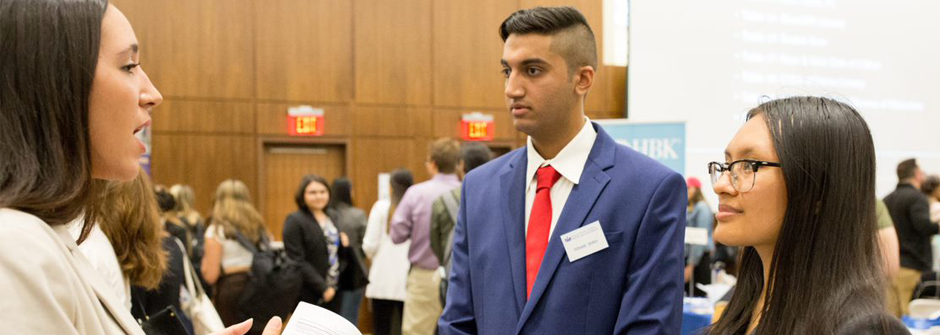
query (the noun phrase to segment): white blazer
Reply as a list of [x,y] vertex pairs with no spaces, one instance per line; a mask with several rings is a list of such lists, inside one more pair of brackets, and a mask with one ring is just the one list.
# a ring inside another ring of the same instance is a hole
[[65,225],[50,226],[35,216],[15,210],[0,207],[0,298],[0,321],[6,334],[120,334],[143,335],[143,331],[122,303],[118,300],[78,249]]

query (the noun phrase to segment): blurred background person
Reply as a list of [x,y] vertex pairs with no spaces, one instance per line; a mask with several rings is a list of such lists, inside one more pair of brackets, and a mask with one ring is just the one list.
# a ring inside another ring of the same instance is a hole
[[714,216],[701,190],[702,184],[700,180],[690,176],[687,180],[688,194],[688,206],[686,216],[686,227],[705,229],[707,236],[707,245],[686,245],[686,264],[684,270],[685,291],[687,295],[698,297],[706,296],[705,292],[698,288],[696,284],[711,285],[711,257],[715,249],[713,238]]
[[352,195],[352,183],[347,177],[341,177],[334,180],[332,186],[332,193],[329,206],[334,210],[337,228],[347,236],[349,241],[348,250],[349,255],[347,264],[340,275],[338,298],[341,304],[341,315],[355,325],[358,324],[360,306],[365,288],[368,283],[368,270],[365,263],[365,257],[362,247],[363,239],[366,231],[367,219],[364,211],[354,206]]
[[235,234],[240,234],[256,244],[261,240],[263,234],[267,234],[262,218],[252,204],[248,187],[239,180],[228,179],[220,183],[215,193],[214,201],[205,236],[205,254],[203,258],[201,271],[206,281],[214,286],[213,302],[224,324],[228,326],[244,320],[244,316],[239,307],[239,301],[249,280],[249,272],[253,257],[252,252],[239,243]]
[[933,263],[931,245],[931,237],[938,234],[940,230],[936,222],[931,220],[928,199],[920,190],[925,178],[924,174],[914,158],[902,161],[897,167],[897,174],[899,183],[894,191],[883,199],[897,231],[900,253],[900,269],[893,282],[894,300],[888,304],[896,316],[908,315],[909,305],[915,290],[923,275],[931,271]]
[[373,206],[369,214],[367,229],[362,245],[364,253],[371,259],[371,266],[369,274],[369,283],[366,288],[365,296],[369,298],[372,306],[374,331],[375,335],[400,335],[402,330],[402,317],[406,292],[406,282],[410,264],[408,257],[410,240],[398,245],[393,242],[389,234],[391,227],[391,215],[406,192],[413,183],[412,173],[406,169],[399,169],[392,172],[390,176],[390,198],[378,200]]
[[406,192],[393,215],[391,233],[392,240],[398,244],[410,240],[409,259],[412,265],[408,275],[407,294],[403,318],[403,335],[417,334],[421,335],[432,334],[435,330],[443,308],[440,302],[439,283],[441,278],[436,274],[439,264],[430,247],[430,224],[433,201],[445,193],[460,185],[460,181],[457,175],[457,166],[460,159],[460,147],[458,142],[451,138],[442,138],[430,143],[428,159],[425,164],[428,173],[432,176],[431,180],[416,184]]
[[[437,198],[432,205],[432,212],[430,234],[430,247],[439,261],[440,265],[439,271],[441,276],[440,295],[442,306],[446,301],[447,276],[450,270],[450,253],[452,246],[452,235],[457,220],[457,216],[460,199],[461,185]],[[484,144],[477,142],[468,142],[461,145],[461,159],[458,165],[458,175],[461,180],[472,170],[488,162],[493,156],[492,151]]]
[[309,303],[321,306],[339,314],[342,310],[342,305],[337,296],[340,275],[347,260],[340,256],[344,248],[349,245],[348,238],[336,226],[332,211],[328,206],[331,198],[331,191],[327,180],[317,175],[308,175],[303,177],[295,194],[295,200],[298,210],[290,214],[285,220],[282,236],[287,254],[293,259],[305,263],[314,270],[312,278],[305,281],[300,293],[300,300]]
[[132,314],[139,319],[144,319],[172,305],[178,314],[180,320],[189,333],[193,334],[193,326],[189,317],[182,308],[181,301],[181,293],[185,288],[185,273],[184,258],[188,257],[185,248],[180,247],[184,245],[180,237],[189,238],[185,228],[181,226],[181,222],[171,213],[175,206],[175,202],[169,192],[163,187],[158,186],[151,191],[155,196],[158,205],[161,218],[161,225],[164,231],[162,235],[162,247],[167,256],[167,266],[159,286],[155,289],[151,289],[135,286],[131,288],[133,305]]
[[895,314],[895,310],[899,307],[896,302],[895,292],[891,286],[896,277],[900,269],[900,255],[898,238],[894,225],[887,208],[883,201],[879,199],[876,202],[877,235],[879,247],[882,254],[883,262],[883,267],[887,281],[886,289],[887,305],[887,309],[890,313]]
[[195,210],[194,206],[195,200],[195,194],[192,188],[188,185],[176,184],[168,189],[176,204],[173,212],[179,219],[187,230],[192,239],[191,244],[187,246],[190,256],[193,265],[199,278],[204,282],[204,286],[208,287],[202,278],[201,271],[202,258],[204,254],[205,228],[206,229],[205,223],[199,212]]

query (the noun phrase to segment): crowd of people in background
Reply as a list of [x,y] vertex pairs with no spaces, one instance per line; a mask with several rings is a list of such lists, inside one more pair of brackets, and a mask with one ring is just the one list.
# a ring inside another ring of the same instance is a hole
[[[388,198],[377,201],[367,215],[353,202],[352,181],[341,176],[331,182],[310,170],[293,194],[297,210],[284,218],[282,236],[274,236],[255,205],[244,181],[222,180],[204,217],[194,209],[194,191],[187,185],[153,186],[138,160],[144,149],[132,136],[150,124],[150,112],[163,98],[140,67],[138,42],[126,17],[105,1],[0,1],[1,46],[18,52],[0,54],[0,249],[2,322],[5,332],[20,334],[144,334],[145,330],[203,334],[277,334],[297,301],[320,305],[358,325],[364,296],[371,301],[376,334],[559,333],[676,333],[681,323],[683,271],[688,295],[702,295],[715,263],[736,274],[737,282],[726,308],[705,331],[710,334],[907,334],[897,317],[909,313],[910,300],[937,293],[940,176],[927,177],[913,158],[897,165],[898,188],[880,202],[875,195],[875,149],[867,123],[852,106],[824,97],[791,97],[765,102],[754,108],[719,160],[707,165],[712,188],[719,198],[717,212],[705,201],[700,180],[688,178],[616,142],[584,113],[584,100],[594,80],[597,57],[594,36],[583,15],[572,7],[533,8],[513,13],[500,27],[507,101],[517,130],[528,135],[526,146],[488,164],[493,155],[485,145],[444,138],[431,142],[425,166],[432,179],[417,183],[410,170],[391,171]],[[565,243],[587,236],[606,246],[582,258],[548,237],[576,231],[584,234],[563,239]],[[682,232],[686,227],[704,230],[707,240],[683,247]]]
[[[459,143],[452,139],[442,139],[430,144],[431,153],[427,165],[430,173],[455,182],[441,185],[436,194],[418,200],[412,172],[401,168],[390,173],[389,198],[376,201],[367,217],[363,210],[354,206],[351,181],[344,176],[330,182],[315,174],[303,176],[294,195],[297,210],[285,218],[282,237],[285,254],[303,267],[303,282],[296,294],[297,300],[325,307],[357,325],[364,295],[369,299],[375,334],[424,334],[435,330],[446,290],[446,265],[459,201],[460,179],[468,172],[492,159],[491,149],[480,143]],[[275,248],[270,230],[253,204],[248,187],[239,180],[225,180],[217,186],[210,211],[205,218],[194,209],[194,191],[187,185],[151,185],[148,175],[142,172],[132,181],[109,186],[104,197],[110,205],[101,207],[98,224],[89,232],[80,247],[129,311],[139,320],[172,306],[188,333],[200,333],[184,306],[199,294],[186,285],[187,275],[197,280],[211,298],[216,312],[225,326],[237,324],[254,313],[241,301],[252,278],[253,246],[261,250]],[[396,219],[407,220],[413,217],[425,218],[423,246],[434,265],[423,279],[424,289],[409,292],[408,279],[417,270],[408,257],[415,235],[395,242]],[[69,226],[76,239],[81,233],[81,221]],[[133,238],[138,242],[134,249],[129,244]],[[260,327],[248,333],[260,333]]]

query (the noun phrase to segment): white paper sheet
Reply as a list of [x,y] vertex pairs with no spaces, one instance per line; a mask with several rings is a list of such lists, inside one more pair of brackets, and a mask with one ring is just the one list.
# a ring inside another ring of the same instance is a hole
[[300,302],[290,318],[282,335],[362,335],[358,328],[341,316],[333,312],[318,306],[303,302]]

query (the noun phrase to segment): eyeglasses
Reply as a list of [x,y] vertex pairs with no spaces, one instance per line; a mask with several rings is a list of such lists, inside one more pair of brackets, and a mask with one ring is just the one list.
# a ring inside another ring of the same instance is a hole
[[757,171],[764,166],[777,167],[781,167],[781,163],[751,160],[740,160],[729,163],[712,162],[708,163],[708,169],[713,186],[718,183],[725,171],[730,171],[731,181],[733,188],[739,192],[747,192],[751,190],[755,183]]

